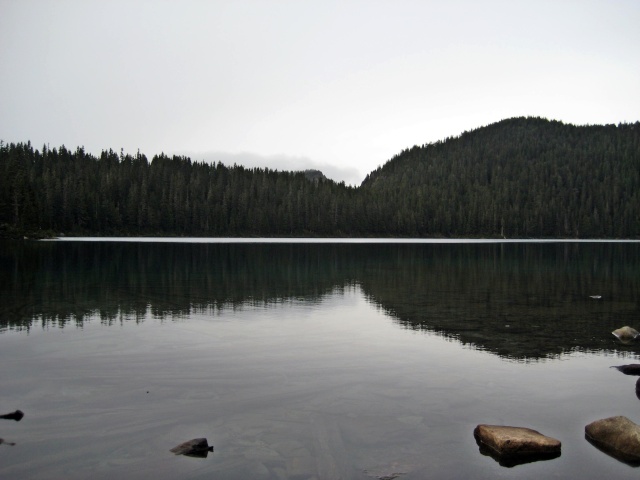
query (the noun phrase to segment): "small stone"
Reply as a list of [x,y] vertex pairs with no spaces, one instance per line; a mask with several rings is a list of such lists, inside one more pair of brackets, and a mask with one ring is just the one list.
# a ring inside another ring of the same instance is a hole
[[213,446],[209,446],[206,438],[197,438],[180,444],[170,450],[173,453],[177,455],[184,455],[193,457],[206,458],[209,452],[213,452]]
[[595,421],[589,424],[585,428],[585,437],[593,444],[612,456],[625,462],[640,463],[640,426],[623,416],[616,416]]
[[12,420],[19,421],[24,417],[24,413],[20,410],[17,410],[13,412],[8,414],[0,415],[0,418]]
[[613,331],[612,334],[619,340],[623,343],[629,343],[635,340],[639,335],[640,337],[640,332],[628,326],[625,326],[620,328]]
[[561,443],[559,440],[546,436],[535,430],[521,427],[489,425],[481,424],[476,427],[474,431],[474,435],[478,443],[482,447],[486,447],[492,453],[499,458],[525,457],[530,460],[549,458],[553,458],[559,456],[561,452]]

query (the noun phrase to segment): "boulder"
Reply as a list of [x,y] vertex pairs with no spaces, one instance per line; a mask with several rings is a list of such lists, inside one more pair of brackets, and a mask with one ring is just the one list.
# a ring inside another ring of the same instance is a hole
[[546,436],[535,430],[522,427],[504,426],[480,424],[474,429],[474,435],[482,453],[488,454],[505,466],[513,466],[534,461],[559,457],[561,453],[561,442],[556,439]]
[[180,444],[170,450],[173,453],[177,455],[184,455],[193,457],[206,458],[209,452],[213,452],[214,446],[209,446],[206,438],[196,438]]
[[605,452],[614,457],[625,462],[636,464],[640,463],[640,426],[623,416],[616,416],[595,421],[589,424],[585,428],[585,437],[593,444]]
[[619,340],[623,343],[626,344],[630,343],[636,339],[640,336],[640,332],[628,326],[625,326],[620,328],[613,331],[612,334]]
[[626,375],[635,375],[640,376],[640,364],[629,364],[627,365],[614,366],[610,368],[614,368],[618,370]]

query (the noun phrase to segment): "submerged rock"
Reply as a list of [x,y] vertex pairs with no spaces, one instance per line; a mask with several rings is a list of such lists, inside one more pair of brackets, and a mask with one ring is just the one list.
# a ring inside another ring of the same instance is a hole
[[620,328],[613,331],[612,334],[619,340],[623,343],[627,344],[635,340],[640,336],[640,332],[628,326],[625,326]]
[[629,364],[627,365],[613,366],[610,368],[614,368],[618,370],[626,375],[635,375],[640,376],[640,364]]
[[24,413],[20,410],[17,410],[13,412],[8,414],[0,415],[1,420],[2,419],[8,419],[12,420],[19,421],[24,417]]
[[399,464],[395,462],[393,464],[387,465],[382,465],[364,470],[364,474],[378,480],[395,480],[411,471],[415,469],[416,465]]
[[373,471],[369,470],[365,470],[364,473],[369,476],[378,480],[394,480],[405,474],[405,472],[393,472],[391,471],[387,473],[380,473]]
[[594,445],[615,458],[627,462],[635,464],[640,464],[640,426],[623,416],[616,416],[595,421],[589,424],[585,428],[585,437]]
[[481,453],[490,455],[503,466],[513,466],[534,461],[555,458],[561,455],[561,442],[551,437],[546,436],[535,430],[521,427],[489,425],[481,424],[474,429],[474,436],[480,448]]
[[184,455],[194,457],[202,458],[206,458],[209,452],[213,452],[214,446],[209,446],[206,438],[197,438],[180,444],[170,450],[173,453],[177,455]]

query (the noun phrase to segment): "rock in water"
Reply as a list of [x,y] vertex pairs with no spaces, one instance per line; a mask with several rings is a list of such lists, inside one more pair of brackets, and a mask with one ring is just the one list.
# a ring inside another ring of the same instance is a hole
[[209,446],[206,438],[197,438],[180,444],[170,450],[173,453],[177,455],[184,455],[193,457],[206,458],[209,452],[213,452],[214,446]]
[[640,337],[640,332],[628,326],[625,326],[620,328],[613,331],[612,334],[619,340],[623,343],[629,343],[635,340],[639,335]]
[[593,444],[612,456],[625,462],[640,463],[640,426],[623,416],[616,416],[594,421],[585,427],[585,437]]
[[613,366],[610,368],[614,368],[618,370],[626,375],[635,375],[640,376],[640,364],[629,364],[627,365]]
[[1,420],[2,419],[8,419],[12,420],[19,421],[24,417],[24,413],[20,410],[17,410],[13,412],[8,414],[0,415]]
[[482,451],[484,447],[491,456],[502,464],[506,459],[505,466],[512,466],[527,462],[558,457],[561,453],[561,442],[556,439],[546,436],[535,430],[521,427],[489,425],[481,424],[475,428],[474,435]]

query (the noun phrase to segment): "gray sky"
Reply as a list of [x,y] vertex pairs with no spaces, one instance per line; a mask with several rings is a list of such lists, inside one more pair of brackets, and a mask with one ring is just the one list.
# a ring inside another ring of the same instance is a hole
[[634,122],[640,119],[640,2],[636,0],[429,1],[237,0],[228,1],[0,0],[0,139],[9,142],[31,141],[35,146],[83,146],[95,155],[108,148],[134,153],[139,149],[150,158],[159,152],[188,154],[195,160],[211,160],[281,169],[317,168],[336,180],[358,185],[365,175],[407,147],[434,141],[513,116],[535,115],[577,124]]

